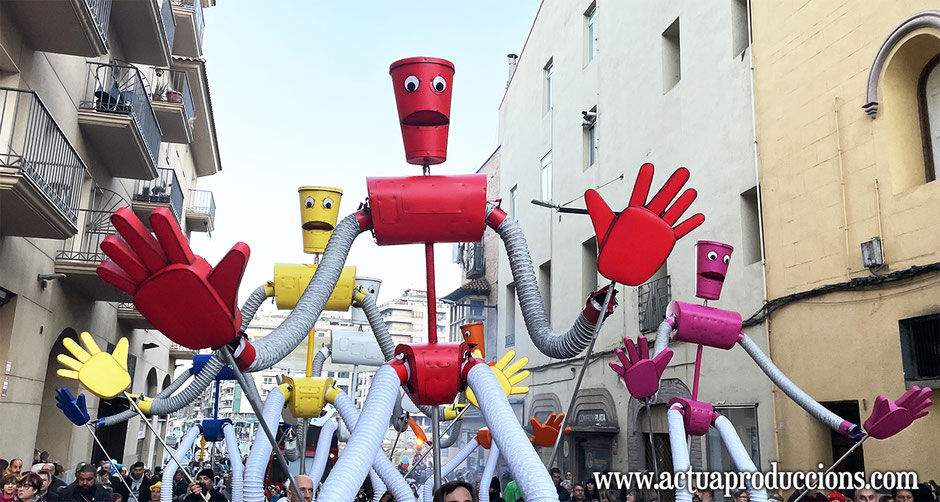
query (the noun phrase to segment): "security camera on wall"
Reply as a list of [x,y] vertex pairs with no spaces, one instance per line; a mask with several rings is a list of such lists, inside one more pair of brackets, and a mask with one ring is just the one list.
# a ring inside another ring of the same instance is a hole
[[582,118],[581,127],[590,127],[594,125],[596,121],[597,115],[597,111],[582,111]]

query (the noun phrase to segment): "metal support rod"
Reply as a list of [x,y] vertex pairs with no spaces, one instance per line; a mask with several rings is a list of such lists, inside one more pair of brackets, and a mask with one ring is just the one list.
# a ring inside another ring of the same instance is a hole
[[[822,475],[823,478],[830,472],[838,465],[844,461],[851,453],[862,445],[862,443],[869,437],[867,434],[863,437],[844,454],[829,467]],[[808,487],[803,490],[803,492],[792,502],[799,502],[809,491]],[[818,483],[822,482],[822,479],[816,481]]]
[[[93,428],[89,422],[84,425],[87,427],[95,441],[98,446],[110,461],[113,457],[106,451],[103,445],[97,437]],[[135,501],[139,501],[137,495],[132,491],[130,487],[127,483],[123,476],[119,475],[121,481],[127,489],[129,493],[134,499]]]
[[426,293],[428,305],[427,309],[428,313],[427,325],[428,329],[428,343],[437,343],[436,297],[435,286],[434,254],[433,243],[425,243],[427,283],[427,293]]
[[[650,450],[654,467],[655,479],[659,480],[658,458],[653,438],[653,426],[650,402],[652,398],[644,398],[644,403],[647,413],[649,432],[649,436]],[[660,490],[657,483],[657,496],[659,500],[663,500]]]
[[[431,450],[427,450],[410,465],[412,465],[408,472],[405,474],[405,478],[411,475],[422,460],[423,461]],[[448,426],[443,432],[442,434],[447,434],[450,430],[463,416],[470,408],[470,406],[465,406],[458,416],[453,420],[452,420]]]
[[433,443],[432,441],[433,459],[433,481],[434,479],[433,491],[436,493],[440,487],[441,483],[441,461],[440,442],[441,436],[440,431],[439,410],[439,406],[433,406],[431,411]]
[[[144,414],[137,405],[133,398],[125,390],[124,395],[127,400],[157,439],[165,450],[169,453],[171,458],[178,467],[184,474],[190,482],[191,484],[195,484],[196,482],[185,468],[184,468],[176,457],[173,450],[170,449],[163,439],[154,429]],[[205,502],[209,502],[209,494],[205,492],[200,493]]]
[[403,431],[398,431],[396,435],[396,437],[389,453],[389,460],[391,461],[393,458],[396,447],[402,432]]
[[566,424],[573,410],[577,395],[579,390],[595,344],[600,330],[606,318],[607,311],[617,282],[611,281],[597,322],[595,326],[591,341],[585,354],[584,360],[568,405],[567,411],[564,416],[561,423],[558,436],[553,447],[552,452],[547,465],[550,469],[553,463],[563,436]]
[[[297,496],[297,500],[305,500],[304,496],[300,493],[299,488],[293,474],[290,472],[289,465],[280,449],[275,437],[265,420],[262,410],[262,404],[249,397],[246,391],[246,396],[252,409],[258,420],[260,425],[272,447],[274,453],[281,467],[288,477],[292,488],[295,492]],[[222,347],[221,351],[226,359],[226,363],[231,367],[239,384],[243,389],[247,388],[248,384],[246,377],[242,371],[238,367],[234,357],[231,351],[228,347]]]
[[302,425],[302,431],[300,441],[301,441],[300,456],[300,461],[299,466],[298,475],[302,475],[306,474],[305,459],[306,461],[306,449],[309,425],[309,418],[301,418],[300,421]]

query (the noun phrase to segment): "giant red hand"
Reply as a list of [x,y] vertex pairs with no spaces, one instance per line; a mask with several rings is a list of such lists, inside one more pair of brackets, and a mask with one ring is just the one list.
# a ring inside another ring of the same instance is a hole
[[880,395],[876,398],[871,416],[866,420],[863,427],[868,435],[877,439],[883,439],[893,436],[912,424],[914,420],[926,416],[931,403],[930,397],[932,393],[931,388],[921,388],[917,386],[913,386],[895,401],[888,401],[884,395]]
[[624,337],[623,341],[627,350],[627,355],[619,348],[614,351],[622,364],[617,364],[613,362],[607,364],[621,377],[629,393],[635,398],[640,399],[649,398],[657,392],[661,376],[673,355],[672,349],[666,348],[652,359],[649,358],[648,342],[645,336],[639,335],[638,340],[639,351],[630,338]]
[[[537,418],[533,417],[529,420],[534,433],[530,438],[530,442],[535,446],[548,447],[553,447],[556,443],[565,414],[563,413],[558,414],[552,413],[543,425]],[[566,427],[565,434],[571,431],[570,427]]]
[[652,181],[654,167],[650,163],[641,165],[628,207],[617,216],[595,190],[586,190],[585,195],[586,204],[595,229],[599,253],[598,270],[604,277],[620,283],[635,286],[645,283],[662,265],[672,250],[677,240],[704,222],[705,218],[700,212],[672,228],[696,197],[696,191],[690,188],[684,191],[671,207],[667,208],[689,178],[689,171],[684,167],[677,169],[647,205],[646,200]]
[[175,218],[167,208],[159,208],[150,213],[152,235],[131,210],[125,207],[118,210],[110,219],[121,238],[109,235],[101,244],[101,248],[111,259],[101,263],[96,271],[100,277],[132,296],[137,310],[159,330],[176,343],[192,349],[217,348],[237,340],[242,318],[236,304],[236,295],[249,255],[249,246],[239,241],[213,269],[202,257],[193,254]]

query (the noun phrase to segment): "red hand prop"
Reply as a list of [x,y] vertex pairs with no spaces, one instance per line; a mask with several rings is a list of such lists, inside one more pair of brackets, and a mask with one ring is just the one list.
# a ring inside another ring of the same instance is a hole
[[878,439],[883,439],[893,436],[912,424],[914,420],[926,416],[931,405],[932,389],[914,386],[895,401],[888,401],[884,395],[879,395],[875,401],[872,414],[865,422],[863,428],[869,436]]
[[491,448],[492,440],[492,436],[488,428],[481,428],[478,432],[475,438],[480,446],[487,450]]
[[106,237],[100,247],[111,259],[101,263],[96,271],[100,277],[132,296],[137,310],[166,336],[175,342],[190,349],[217,348],[237,340],[241,322],[241,316],[236,304],[237,290],[249,258],[249,247],[239,241],[213,269],[202,257],[193,254],[176,220],[167,208],[158,208],[151,213],[150,222],[156,238],[128,208],[120,208],[110,219],[123,240],[115,235]]
[[621,377],[631,396],[640,399],[651,397],[657,392],[661,376],[673,355],[672,349],[666,348],[652,359],[649,358],[648,342],[645,336],[641,335],[638,338],[638,349],[630,338],[626,337],[623,340],[627,351],[627,355],[620,349],[616,349],[615,353],[622,364],[617,364],[613,362],[607,364]]
[[654,169],[652,164],[646,163],[640,168],[628,207],[617,216],[595,190],[586,190],[585,201],[596,232],[599,252],[598,270],[606,278],[624,284],[635,286],[645,283],[662,266],[678,239],[703,223],[705,218],[701,213],[696,214],[674,227],[673,226],[696,198],[696,191],[690,188],[686,190],[667,208],[689,178],[689,172],[685,167],[677,169],[647,205],[646,200],[652,181]]
[[[552,413],[543,425],[535,416],[530,419],[530,423],[533,429],[534,434],[530,437],[530,441],[534,446],[549,447],[553,447],[558,437],[561,425],[563,424],[565,413],[558,414]],[[565,433],[570,432],[570,427],[566,427]]]

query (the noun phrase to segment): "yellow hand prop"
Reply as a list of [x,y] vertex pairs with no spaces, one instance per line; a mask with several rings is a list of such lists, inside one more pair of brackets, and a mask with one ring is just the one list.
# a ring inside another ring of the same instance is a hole
[[[444,408],[444,420],[452,420],[456,419],[467,405],[468,404],[462,403],[455,403],[454,405],[448,406]],[[459,418],[462,419],[462,417]]]
[[92,393],[103,399],[110,399],[116,397],[129,388],[131,381],[127,366],[128,342],[126,338],[121,338],[118,342],[112,355],[101,351],[92,337],[88,332],[83,332],[80,336],[85,348],[69,338],[63,339],[63,344],[73,357],[63,353],[57,356],[57,360],[69,369],[57,369],[57,374],[65,378],[76,379]]
[[[499,381],[506,396],[528,393],[529,388],[526,386],[514,386],[530,375],[528,370],[519,371],[529,362],[528,357],[523,357],[511,365],[507,366],[515,356],[515,350],[509,350],[493,367],[493,371]],[[468,387],[466,394],[468,401],[475,406],[479,406],[475,396],[472,391]]]
[[150,409],[153,403],[153,399],[142,394],[127,394],[133,398],[139,408],[146,414],[150,414]]

